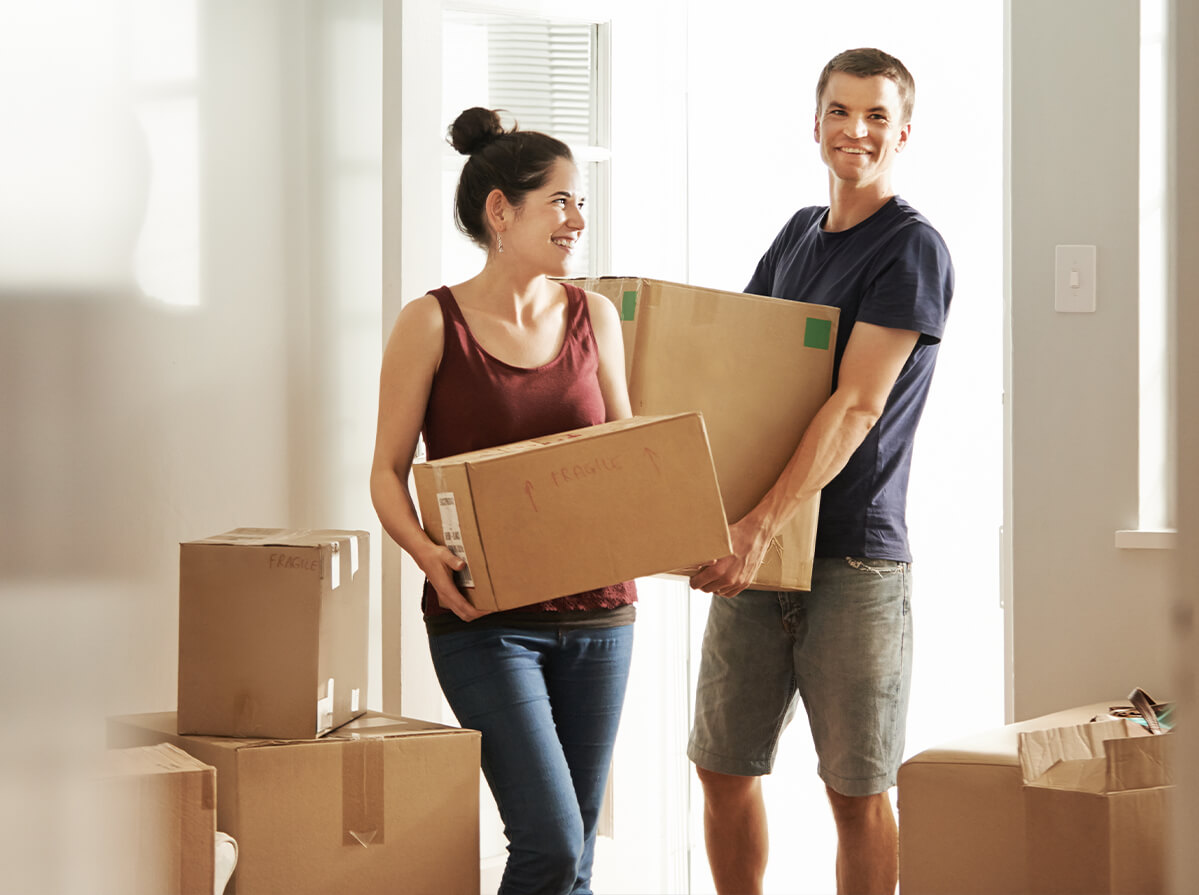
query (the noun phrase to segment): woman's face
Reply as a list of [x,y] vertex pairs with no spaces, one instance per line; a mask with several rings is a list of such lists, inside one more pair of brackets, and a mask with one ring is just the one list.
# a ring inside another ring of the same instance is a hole
[[512,253],[512,259],[528,263],[542,273],[552,276],[569,275],[571,258],[585,227],[583,213],[584,197],[580,195],[580,180],[576,166],[569,159],[559,158],[553,164],[542,187],[527,194],[524,203],[515,210],[513,221],[502,233],[505,253]]

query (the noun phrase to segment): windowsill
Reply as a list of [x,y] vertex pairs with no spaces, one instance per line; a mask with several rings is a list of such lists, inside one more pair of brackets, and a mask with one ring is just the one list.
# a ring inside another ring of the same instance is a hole
[[1176,547],[1177,533],[1175,529],[1162,529],[1160,530],[1119,530],[1115,532],[1115,548],[1120,549],[1172,549]]

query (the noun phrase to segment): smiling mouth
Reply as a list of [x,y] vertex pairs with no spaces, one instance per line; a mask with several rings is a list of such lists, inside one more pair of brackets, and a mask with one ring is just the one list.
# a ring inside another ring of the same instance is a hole
[[854,155],[870,155],[869,151],[864,149],[853,147],[840,147],[837,151],[844,153]]
[[553,238],[551,241],[559,247],[572,252],[576,241],[571,238]]

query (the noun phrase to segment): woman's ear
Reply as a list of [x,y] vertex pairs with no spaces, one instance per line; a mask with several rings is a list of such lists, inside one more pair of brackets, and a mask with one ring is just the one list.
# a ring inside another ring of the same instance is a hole
[[501,190],[497,188],[489,193],[485,202],[485,211],[487,219],[493,231],[497,233],[502,232],[511,221],[513,216],[513,209]]

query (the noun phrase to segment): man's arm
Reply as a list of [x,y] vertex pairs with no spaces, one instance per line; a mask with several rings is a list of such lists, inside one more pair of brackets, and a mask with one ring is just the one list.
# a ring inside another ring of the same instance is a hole
[[729,527],[734,553],[700,570],[691,579],[692,588],[732,597],[750,585],[773,537],[803,502],[818,492],[841,471],[881,415],[892,388],[919,337],[919,333],[859,322],[855,323],[838,371],[838,387],[809,424],[794,454],[775,483],[751,511]]

